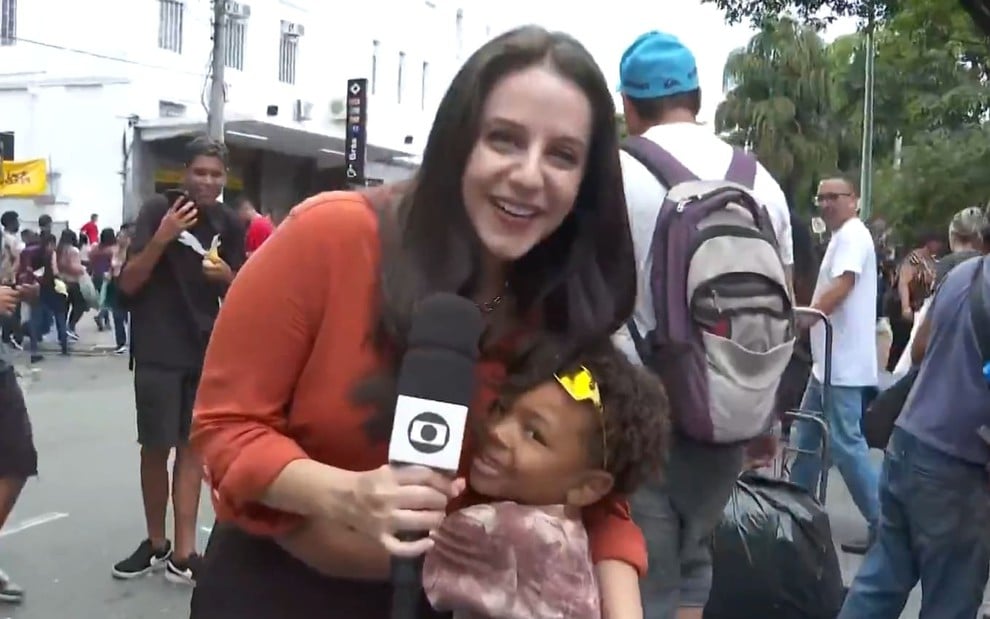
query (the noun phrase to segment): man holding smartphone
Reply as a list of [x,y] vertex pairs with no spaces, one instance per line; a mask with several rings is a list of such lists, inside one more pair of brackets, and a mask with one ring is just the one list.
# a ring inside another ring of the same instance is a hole
[[[131,317],[131,347],[137,416],[138,441],[141,446],[140,470],[147,536],[129,556],[113,566],[112,576],[125,580],[163,569],[171,582],[194,585],[199,562],[196,546],[196,522],[201,486],[201,466],[187,446],[193,406],[206,348],[221,300],[245,258],[243,227],[233,210],[218,201],[226,181],[227,151],[221,143],[198,137],[187,145],[183,188],[150,198],[141,208],[135,223],[129,254],[117,282]],[[165,520],[170,496],[173,505],[175,545],[166,537]],[[175,456],[170,487],[167,459],[174,448]]]
[[[17,380],[14,368],[2,341],[0,341],[0,529],[4,525],[12,510],[27,479],[37,474],[37,455],[32,437],[32,431],[23,395]],[[11,285],[0,286],[0,319],[8,317],[14,312],[20,301],[21,291]],[[4,572],[0,570],[0,603],[18,604],[23,601],[24,591],[10,580]]]

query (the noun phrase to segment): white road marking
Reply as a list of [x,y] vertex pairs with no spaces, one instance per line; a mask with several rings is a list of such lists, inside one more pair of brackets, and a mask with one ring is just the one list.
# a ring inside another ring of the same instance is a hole
[[0,531],[0,537],[4,537],[13,535],[35,527],[44,525],[62,519],[67,518],[70,514],[59,512],[49,512],[35,517],[24,520],[7,527]]

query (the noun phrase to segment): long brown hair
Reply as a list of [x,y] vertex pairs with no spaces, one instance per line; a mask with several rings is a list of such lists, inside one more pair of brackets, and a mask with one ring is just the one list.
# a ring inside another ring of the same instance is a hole
[[542,63],[579,87],[589,99],[593,113],[591,141],[585,171],[573,209],[556,231],[511,266],[507,283],[515,304],[516,316],[539,316],[543,331],[574,348],[612,333],[631,315],[636,295],[635,262],[623,191],[613,97],[605,79],[589,52],[571,36],[528,25],[508,32],[486,43],[467,60],[452,82],[439,107],[424,152],[422,163],[414,178],[403,186],[393,208],[384,210],[380,220],[382,250],[381,311],[375,335],[379,348],[389,351],[393,362],[385,374],[369,378],[356,392],[358,402],[372,404],[378,412],[367,426],[373,437],[383,438],[389,429],[395,400],[395,360],[401,358],[414,304],[434,292],[451,292],[471,297],[479,283],[481,244],[465,210],[462,197],[462,176],[479,135],[483,106],[495,85],[506,76]]

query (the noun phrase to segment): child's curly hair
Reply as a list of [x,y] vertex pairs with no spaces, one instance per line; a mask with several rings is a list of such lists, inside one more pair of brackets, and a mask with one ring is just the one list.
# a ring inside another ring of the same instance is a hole
[[602,454],[601,432],[596,432],[589,445],[592,461],[601,462],[604,455],[608,472],[614,477],[614,490],[624,494],[632,493],[646,478],[662,474],[668,451],[670,427],[670,411],[666,393],[659,379],[647,370],[632,363],[607,339],[585,347],[563,359],[561,353],[564,349],[546,340],[515,361],[509,368],[509,375],[499,398],[500,406],[507,407],[520,395],[553,378],[554,374],[570,372],[583,365],[590,371],[598,385],[603,404],[607,454]]

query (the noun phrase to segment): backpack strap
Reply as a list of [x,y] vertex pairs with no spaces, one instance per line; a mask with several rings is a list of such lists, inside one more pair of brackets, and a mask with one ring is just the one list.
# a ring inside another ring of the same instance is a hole
[[623,141],[621,148],[631,155],[651,172],[667,189],[686,182],[697,181],[698,177],[691,172],[677,159],[665,149],[653,141],[642,136],[630,136]]
[[750,154],[739,148],[734,148],[732,158],[728,169],[726,173],[725,180],[741,185],[750,189],[754,188],[757,171],[757,159]]
[[985,296],[984,285],[987,258],[981,257],[970,287],[969,298],[969,307],[971,319],[984,367],[990,361],[990,309],[987,305]]
[[646,367],[651,367],[652,363],[652,352],[650,346],[637,326],[634,318],[630,317],[626,322],[626,326],[640,360]]
[[[745,187],[752,191],[754,188],[758,165],[756,157],[740,148],[733,148],[733,153],[731,161],[725,176],[725,180]],[[760,204],[759,212],[753,212],[753,216],[759,227],[771,233],[769,239],[779,253],[778,242],[769,213],[765,206]]]

